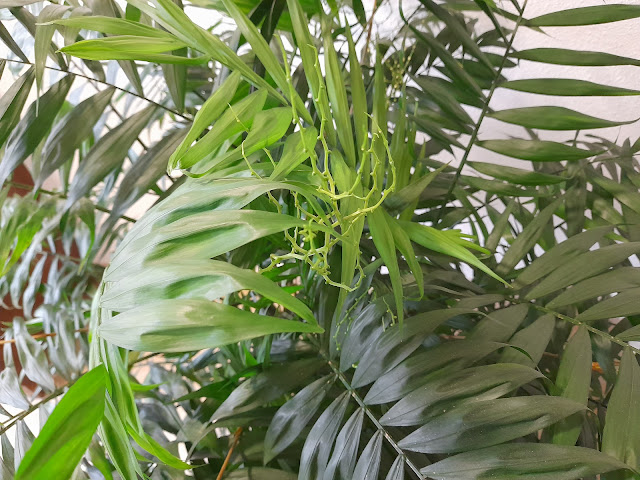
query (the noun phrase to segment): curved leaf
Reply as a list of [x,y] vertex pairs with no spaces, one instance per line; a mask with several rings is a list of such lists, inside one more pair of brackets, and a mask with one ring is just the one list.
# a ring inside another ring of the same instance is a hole
[[160,352],[183,352],[211,348],[273,333],[288,332],[319,332],[323,330],[319,327],[289,320],[263,316],[248,312],[226,305],[199,299],[180,299],[176,300],[164,300],[130,310],[120,314],[103,323],[99,329],[99,335],[109,342],[130,350]]

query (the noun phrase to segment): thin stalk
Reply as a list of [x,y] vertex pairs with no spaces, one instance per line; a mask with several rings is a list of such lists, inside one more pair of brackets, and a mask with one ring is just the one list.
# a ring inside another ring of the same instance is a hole
[[[16,188],[31,192],[35,191],[34,190],[33,186],[16,182],[11,181],[7,181],[6,183]],[[37,193],[42,193],[47,195],[59,197],[63,199],[67,199],[67,196],[63,193],[51,191],[43,189],[39,189]],[[94,204],[93,206],[95,209],[108,214],[112,214],[112,210]],[[125,215],[122,215],[118,217],[133,224],[137,220]]]
[[[38,339],[50,337],[54,337],[58,334],[55,332],[51,332],[53,333],[42,333],[31,335],[31,338],[36,339]],[[11,344],[15,343],[17,339],[11,339],[7,340],[0,340],[0,345]],[[86,333],[90,330],[87,328],[82,328],[74,331],[74,333]]]
[[[506,47],[501,63],[496,73],[496,78],[492,82],[491,86],[481,113],[472,133],[462,158],[456,172],[453,180],[445,196],[443,206],[447,205],[456,186],[463,169],[467,162],[471,149],[474,145],[478,136],[480,127],[489,110],[489,105],[497,86],[497,82],[506,64],[508,57],[513,45],[518,30],[523,20],[523,14],[528,0],[525,0],[521,10],[509,42]],[[440,223],[443,209],[440,209],[434,226],[436,226]]]
[[545,313],[550,314],[560,319],[585,328],[589,331],[602,337],[624,348],[629,348],[635,355],[640,355],[640,349],[634,347],[628,343],[613,336],[608,333],[594,327],[569,316],[559,313],[545,307],[531,303],[533,307]]
[[[45,66],[46,69],[53,70],[83,78],[89,81],[99,83],[116,89],[122,92],[139,98],[184,119],[185,120],[191,122],[192,119],[171,108],[150,99],[142,95],[133,92],[105,81],[100,80],[80,73],[69,71],[54,67],[49,66]],[[0,58],[0,60],[4,61],[34,66],[34,63],[21,60],[4,58]]]
[[405,456],[405,452],[399,447],[396,441],[392,438],[360,397],[355,389],[350,384],[344,375],[322,351],[321,353],[326,361],[335,374],[340,380],[344,386],[349,392],[353,398],[363,410],[367,416],[378,430],[382,432],[385,438],[396,452],[403,457],[404,461],[409,468],[417,475],[420,480],[426,478],[421,474],[420,470],[410,459]]
[[49,395],[37,403],[32,405],[27,409],[12,417],[0,428],[0,436],[5,433],[19,421],[23,419],[46,403],[54,399],[63,394],[67,387],[71,386],[71,384],[68,384],[55,390]]

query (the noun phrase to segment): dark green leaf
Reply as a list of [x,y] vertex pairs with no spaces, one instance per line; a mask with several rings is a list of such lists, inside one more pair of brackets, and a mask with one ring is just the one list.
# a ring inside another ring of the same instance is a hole
[[482,174],[489,175],[508,182],[528,186],[537,186],[558,184],[566,181],[566,178],[512,167],[482,162],[468,162],[469,165]]
[[548,78],[543,78],[539,79],[531,79],[513,80],[502,83],[499,87],[525,92],[546,95],[569,96],[623,96],[640,95],[640,90],[635,90],[599,84],[584,80],[572,79]]
[[479,480],[483,479],[502,480],[510,480],[518,478],[527,478],[527,480],[573,480],[624,468],[626,466],[614,458],[589,448],[530,443],[501,445],[459,454],[423,468],[420,472],[431,478],[439,480]]
[[589,250],[594,244],[602,239],[606,234],[611,232],[612,227],[608,226],[604,226],[588,230],[572,237],[554,246],[533,262],[519,274],[515,282],[516,286],[522,286],[531,284],[552,272],[558,267],[559,262],[566,262],[570,259]]
[[569,9],[545,14],[526,21],[528,25],[541,27],[556,26],[575,26],[600,24],[630,19],[640,17],[640,6],[636,5],[612,4],[601,5]]
[[628,348],[623,351],[618,377],[609,401],[602,440],[602,451],[624,462],[636,471],[640,466],[640,459],[637,454],[640,449],[640,432],[635,427],[640,420],[640,370],[635,354]]
[[526,304],[520,304],[497,310],[490,313],[478,323],[476,327],[470,332],[469,337],[475,340],[480,340],[494,342],[505,342],[509,339],[524,320],[528,312],[529,306]]
[[427,420],[441,413],[443,409],[449,408],[453,405],[460,406],[482,400],[489,400],[501,397],[523,385],[541,377],[542,374],[528,367],[515,364],[496,364],[491,365],[469,368],[442,378],[437,378],[427,382],[417,389],[405,396],[390,409],[380,420],[382,425],[402,426],[421,425]]
[[41,166],[35,184],[35,188],[39,188],[48,177],[65,162],[72,159],[74,151],[88,138],[92,135],[93,127],[103,114],[114,92],[114,88],[109,88],[85,100],[79,104],[60,121],[54,126],[43,148],[41,159]]
[[332,456],[324,473],[323,480],[345,480],[354,478],[353,474],[356,463],[364,416],[364,409],[357,409],[345,424],[336,438],[335,445]]
[[[281,364],[275,364],[263,372],[248,379],[235,389],[213,415],[212,419],[216,420],[252,410],[262,405],[269,403],[282,396],[289,393],[324,366],[324,362],[317,358],[309,358]],[[325,384],[325,388],[331,387]]]
[[638,119],[626,121],[613,121],[601,119],[562,107],[552,106],[540,106],[538,107],[525,107],[499,111],[489,114],[490,117],[509,123],[518,125],[528,128],[533,128],[547,130],[583,130],[614,127],[634,123]]
[[315,414],[334,381],[332,377],[326,376],[315,381],[301,390],[290,400],[282,406],[274,416],[270,424],[264,440],[264,463],[267,463],[281,452],[300,436],[303,429]]
[[[0,166],[0,185],[3,185],[9,176],[28,156],[32,154],[51,127],[64,101],[74,79],[73,75],[67,75],[51,87],[45,94],[32,104],[16,126],[11,130]],[[20,107],[16,105],[17,109],[10,107],[5,112],[9,113],[8,119],[15,119],[20,112]],[[28,87],[17,92],[19,102],[28,95]],[[31,85],[32,76],[28,71],[25,75],[25,84]],[[0,128],[1,135],[4,128]],[[2,118],[4,123],[4,114]]]
[[511,272],[516,265],[524,258],[540,239],[552,218],[562,201],[562,199],[557,199],[538,213],[534,220],[530,222],[516,238],[507,251],[495,271],[501,275],[505,275]]
[[87,195],[96,184],[102,180],[123,161],[133,143],[148,123],[155,110],[155,106],[150,106],[128,118],[103,136],[92,148],[81,163],[71,184],[65,208],[70,208],[78,199]]
[[398,400],[407,394],[423,385],[431,376],[441,373],[449,374],[465,367],[493,352],[504,345],[499,343],[474,341],[464,341],[460,340],[442,344],[426,351],[413,355],[379,378],[371,387],[365,398],[365,404],[372,405],[392,402]]
[[532,140],[509,139],[507,140],[489,140],[476,142],[477,145],[500,154],[526,160],[545,162],[553,162],[566,160],[571,161],[577,160],[594,156],[602,152],[596,152],[575,147],[552,141]]
[[640,287],[640,270],[635,267],[621,267],[589,279],[583,281],[577,284],[572,288],[565,291],[547,304],[547,307],[555,309],[569,305],[574,305],[592,298],[617,292],[629,289],[635,289]]
[[0,98],[0,146],[2,146],[7,138],[13,130],[20,119],[20,115],[28,97],[34,80],[34,69],[31,67],[11,85],[7,91]]
[[628,65],[640,66],[640,60],[624,57],[602,52],[590,51],[581,51],[568,49],[550,48],[536,48],[512,53],[512,56],[521,59],[545,63],[564,65],[587,66],[605,66]]
[[482,401],[451,409],[432,419],[398,443],[402,449],[426,453],[456,453],[495,445],[536,432],[570,415],[585,409],[584,405],[567,399],[542,395],[508,398]]
[[[544,315],[526,327],[520,330],[507,342],[512,348],[506,348],[501,355],[500,361],[506,363],[517,363],[534,368],[540,361],[550,340],[555,327],[555,317],[551,315]],[[517,349],[524,350],[525,354]]]
[[383,432],[378,429],[364,449],[356,465],[352,478],[356,478],[364,480],[377,480],[380,467],[381,457],[381,451],[383,439]]
[[360,360],[352,381],[352,385],[357,388],[367,385],[373,382],[385,373],[396,366],[418,348],[425,338],[429,335],[441,324],[452,317],[465,313],[470,313],[474,311],[460,308],[451,308],[426,312],[406,319],[403,326],[398,325],[389,327],[365,353]]
[[317,480],[323,477],[329,458],[330,453],[350,399],[350,392],[344,392],[330,404],[328,408],[324,411],[312,428],[305,442],[301,455],[298,480]]
[[616,244],[583,253],[571,259],[563,265],[556,265],[559,267],[532,289],[525,297],[528,300],[541,297],[560,290],[560,289],[596,275],[624,261],[630,256],[640,252],[640,242],[629,242],[631,243]]
[[627,290],[609,298],[603,299],[595,305],[578,315],[576,319],[580,321],[593,321],[603,319],[613,319],[613,318],[639,314],[640,312],[640,287]]
[[[563,353],[555,383],[555,394],[572,400],[586,406],[588,401],[591,382],[592,358],[591,344],[588,331],[584,327],[580,327],[569,341]],[[574,416],[560,422],[552,428],[552,440],[553,444],[570,445],[575,445],[582,428],[583,416]]]

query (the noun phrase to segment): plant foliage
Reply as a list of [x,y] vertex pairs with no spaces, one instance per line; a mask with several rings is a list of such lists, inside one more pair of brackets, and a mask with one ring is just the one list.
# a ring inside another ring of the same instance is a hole
[[[640,60],[603,53],[540,47],[522,51],[512,48],[519,30],[607,23],[640,17],[640,7],[619,4],[564,10],[530,19],[525,2],[419,0],[409,11],[395,5],[309,0],[193,0],[63,1],[1,0],[0,38],[8,50],[0,65],[11,85],[0,99],[0,295],[13,320],[3,326],[4,369],[0,375],[2,412],[0,478],[333,480],[338,479],[632,479],[640,476],[640,371],[633,342],[640,340],[640,195],[639,140],[600,137],[597,130],[635,122],[603,119],[552,104],[495,111],[489,102],[499,89],[558,96],[633,96],[640,92],[571,78],[505,79],[520,61],[589,66],[640,65]],[[401,20],[393,34],[377,37],[374,16],[385,7]],[[510,125],[518,138],[481,128],[488,117]],[[36,439],[23,420],[37,410],[43,428]],[[197,16],[212,9],[226,21],[206,28]],[[502,164],[485,161],[490,151],[502,156]],[[133,206],[146,205],[143,215],[131,214]],[[563,142],[546,131],[566,132]]]

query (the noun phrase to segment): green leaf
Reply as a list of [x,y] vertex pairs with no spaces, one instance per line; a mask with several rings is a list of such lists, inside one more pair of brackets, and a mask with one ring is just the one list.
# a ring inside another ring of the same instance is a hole
[[143,432],[139,432],[134,428],[128,425],[127,426],[127,431],[134,441],[142,448],[149,453],[154,456],[164,464],[176,469],[185,470],[192,468],[192,466],[187,463],[183,462],[170,453],[149,435]]
[[537,285],[524,297],[528,300],[542,297],[585,279],[592,277],[624,261],[630,256],[640,252],[640,242],[629,242],[631,243],[616,244],[601,248],[597,250],[589,251],[575,257],[559,267]]
[[[256,210],[238,210],[259,196],[275,188],[283,188],[298,191],[302,189],[285,184],[254,179],[212,180],[206,181],[189,181],[146,214],[130,231],[118,247],[105,274],[105,281],[116,281],[138,272],[145,262],[160,259],[170,260],[170,254],[182,259],[186,254],[192,259],[206,260],[230,251],[254,240],[297,226],[307,226],[306,222],[286,215]],[[319,230],[329,233],[329,229],[318,226]]]
[[[327,91],[330,102],[339,140],[347,163],[349,167],[355,168],[356,164],[356,157],[350,112],[344,80],[342,74],[342,69],[340,66],[331,34],[325,30],[323,34],[324,46],[324,55],[327,87]],[[322,26],[326,30],[326,24]]]
[[599,241],[607,234],[611,232],[612,227],[608,226],[591,229],[569,238],[565,241],[554,246],[534,261],[520,273],[516,279],[515,286],[518,287],[529,285],[547,275],[553,271],[558,267],[559,262],[566,262],[570,259],[589,250],[595,243]]
[[322,414],[312,428],[308,435],[303,448],[300,459],[299,480],[317,480],[322,477],[326,469],[330,453],[350,399],[350,392],[344,392],[332,402]]
[[141,132],[147,125],[155,110],[155,106],[150,106],[128,118],[100,138],[93,146],[81,163],[72,181],[65,208],[69,208],[79,199],[87,195],[96,184],[101,181],[124,160],[131,146]]
[[170,132],[150,148],[136,160],[132,167],[128,170],[116,192],[110,218],[111,226],[132,205],[152,188],[160,177],[165,173],[167,164],[170,156],[176,149],[186,133],[185,129],[177,129]]
[[578,283],[572,288],[565,291],[556,297],[547,304],[548,308],[555,309],[569,305],[575,305],[589,299],[629,289],[635,289],[640,288],[640,270],[635,267],[620,267],[605,273],[583,281]]
[[601,5],[563,10],[539,16],[527,21],[527,25],[542,27],[557,26],[576,26],[600,24],[619,21],[636,18],[640,17],[640,6],[636,5],[612,4]]
[[552,185],[568,181],[564,177],[531,171],[508,166],[482,162],[468,162],[468,165],[480,173],[512,183],[528,186],[535,186]]
[[62,48],[61,52],[83,59],[94,60],[137,60],[158,63],[167,63],[189,65],[198,65],[207,62],[209,57],[203,56],[194,58],[165,54],[164,52],[178,50],[186,46],[177,39],[123,35],[90,40],[84,40]]
[[401,326],[403,323],[404,310],[403,303],[403,289],[396,254],[396,249],[393,235],[386,220],[384,210],[377,208],[367,216],[367,220],[373,241],[380,255],[388,269],[395,301],[396,313]]
[[396,457],[385,479],[386,480],[404,480],[404,473],[405,463],[404,456],[403,455]]
[[446,164],[420,177],[401,189],[393,192],[385,198],[384,203],[387,206],[391,209],[399,210],[403,210],[411,205],[418,200],[420,196],[427,187],[447,166]]
[[640,313],[640,287],[627,290],[609,298],[603,299],[595,305],[578,315],[576,319],[580,321],[593,321],[603,319],[611,319],[619,317],[623,317],[633,315]]
[[451,308],[452,309],[435,310],[416,315],[406,319],[403,325],[397,325],[387,328],[372,346],[364,353],[359,362],[351,383],[356,389],[373,382],[385,373],[397,365],[417,349],[421,344],[440,324],[457,315],[473,311],[467,309]]
[[527,160],[544,162],[559,161],[565,160],[570,161],[578,160],[598,155],[603,152],[598,152],[586,150],[552,141],[532,140],[509,139],[507,140],[489,140],[476,142],[476,145],[500,154],[520,159]]
[[96,31],[107,34],[157,38],[175,40],[175,37],[163,30],[149,26],[139,22],[125,19],[98,15],[91,15],[93,16],[75,17],[53,20],[53,24],[76,28]]
[[[32,103],[25,115],[21,118],[19,122],[12,130],[7,142],[3,157],[0,163],[0,186],[4,184],[9,176],[28,156],[32,154],[51,127],[64,101],[74,79],[74,75],[67,75],[55,84],[37,101]],[[10,115],[19,115],[19,111],[11,109]],[[28,94],[28,90],[20,93],[20,97]],[[40,102],[40,108],[36,105]],[[25,83],[31,81],[27,79]]]
[[30,63],[28,58],[19,46],[12,37],[9,32],[4,25],[0,24],[0,40],[21,60],[26,63]]
[[[349,67],[352,109],[357,151],[361,162],[364,160],[368,140],[369,124],[368,110],[364,78],[360,64],[356,52],[356,47],[351,34],[351,30],[348,24],[346,26],[346,35],[349,46]],[[365,19],[364,11],[361,0],[356,0],[352,2],[357,15],[358,8],[362,8],[362,16],[361,21]]]
[[[322,75],[318,73],[319,63],[318,53],[315,47],[315,43],[309,31],[309,22],[298,0],[287,0],[287,5],[290,15],[297,45],[300,51],[300,55],[311,94],[316,109],[320,115],[327,119],[331,117],[326,88]],[[336,133],[332,122],[325,122],[325,130],[330,142],[335,144],[336,140]]]
[[334,377],[326,376],[315,381],[301,390],[290,400],[283,405],[273,417],[270,424],[264,440],[264,463],[266,464],[279,454],[301,435],[302,431],[317,411],[326,395],[334,382]]
[[120,314],[103,323],[99,329],[99,335],[109,342],[130,350],[158,352],[183,352],[218,347],[243,340],[274,333],[291,332],[322,332],[320,327],[299,322],[260,315],[241,310],[230,306],[201,299],[174,299],[158,301]]
[[[240,74],[232,73],[222,84],[206,101],[201,107],[196,114],[191,127],[186,136],[179,146],[171,156],[169,162],[168,171],[170,172],[177,167],[182,162],[194,164],[197,160],[197,155],[195,160],[188,161],[183,159],[194,143],[208,127],[218,120],[218,119],[229,106],[229,101],[234,95],[241,80]],[[214,143],[215,136],[205,136],[208,140],[200,139],[207,144],[206,148],[200,147],[204,150],[212,150],[216,148],[215,144],[220,145],[228,136],[218,143]],[[234,108],[241,117],[237,117],[242,121],[242,113],[243,109],[239,107],[245,103],[239,102]],[[266,92],[258,94],[257,92],[250,96],[252,99],[266,98]],[[256,112],[260,110],[264,104],[264,99],[259,107],[254,107]],[[228,122],[225,115],[223,123]],[[203,151],[200,155],[204,155]]]
[[221,0],[229,14],[232,16],[238,28],[252,47],[252,52],[257,56],[285,96],[289,97],[294,96],[288,100],[295,106],[297,111],[307,122],[312,123],[312,120],[302,100],[294,90],[290,89],[284,70],[263,36],[251,21],[239,8],[233,0]]
[[493,480],[510,480],[518,478],[527,478],[527,480],[573,480],[624,468],[626,466],[614,458],[590,448],[527,443],[501,445],[459,454],[421,469],[422,474],[437,480],[478,480],[491,478]]
[[602,440],[602,451],[624,462],[636,471],[640,466],[640,434],[636,426],[640,420],[640,370],[635,354],[627,347],[623,352],[618,377],[609,401]]
[[25,455],[16,474],[16,480],[33,480],[57,478],[69,478],[80,461],[89,445],[94,433],[102,419],[105,405],[106,381],[106,372],[104,366],[98,366],[81,377],[68,391],[49,417],[41,432]]
[[[555,394],[572,400],[586,406],[588,403],[592,369],[592,356],[591,343],[588,331],[583,327],[579,327],[574,335],[567,344],[562,356],[555,383]],[[583,420],[583,416],[573,416],[555,425],[551,430],[553,443],[563,445],[575,445],[581,431]]]
[[54,126],[44,145],[41,157],[40,170],[34,185],[36,189],[41,187],[43,183],[54,171],[62,166],[67,161],[73,158],[74,151],[81,146],[82,142],[92,135],[95,123],[100,119],[109,103],[114,92],[114,88],[109,88],[90,97],[79,104]]
[[[512,348],[505,348],[499,360],[504,363],[517,363],[534,368],[539,363],[552,336],[556,324],[554,315],[544,315],[526,327],[520,330],[507,342]],[[524,350],[526,355],[517,349]]]
[[552,106],[541,106],[537,107],[528,107],[511,109],[494,112],[488,115],[491,117],[504,122],[522,126],[526,128],[533,128],[547,130],[582,130],[615,127],[636,122],[638,120],[620,121],[611,121],[598,118],[562,107]]
[[528,314],[529,307],[526,303],[499,309],[488,314],[483,318],[469,334],[469,339],[496,342],[506,342],[523,322]]
[[108,287],[100,298],[100,307],[122,312],[160,300],[183,298],[202,298],[212,301],[217,300],[237,291],[251,290],[292,311],[311,324],[317,325],[317,321],[309,308],[299,300],[288,293],[271,280],[252,270],[240,268],[226,262],[211,260],[206,261],[182,259],[178,262],[151,262],[142,270]]
[[28,97],[34,80],[34,68],[30,67],[25,73],[12,83],[8,90],[0,98],[0,146],[4,145],[5,141],[20,120],[20,115]]
[[562,202],[561,197],[543,209],[523,230],[520,235],[518,235],[509,248],[496,269],[497,274],[504,275],[510,273],[520,260],[524,258],[535,245],[542,236],[548,224],[552,219],[554,214]]
[[423,453],[456,453],[495,445],[536,432],[570,415],[586,409],[585,405],[563,398],[537,395],[535,396],[507,398],[483,401],[456,407],[432,419],[398,443],[400,448]]
[[635,90],[594,83],[585,80],[553,78],[543,78],[539,79],[531,79],[513,80],[502,83],[499,86],[503,88],[525,92],[545,95],[566,96],[625,96],[640,95],[640,90]]
[[363,425],[364,413],[364,409],[358,408],[345,424],[336,438],[334,450],[324,474],[323,480],[333,480],[337,477],[339,479],[354,478],[353,473],[358,455],[358,449]]
[[542,374],[528,367],[515,364],[495,364],[465,369],[447,376],[437,378],[427,382],[398,401],[380,420],[381,424],[387,426],[404,426],[421,425],[427,420],[442,413],[442,409],[448,409],[454,405],[457,407],[482,400],[489,400],[501,397],[523,385],[543,376]]
[[481,270],[501,282],[506,283],[500,277],[484,264],[467,249],[473,245],[450,234],[456,231],[444,232],[431,227],[411,222],[399,221],[398,223],[408,234],[413,242],[419,244],[428,249],[457,258]]
[[482,62],[487,67],[493,70],[493,66],[489,60],[482,51],[475,40],[470,36],[465,23],[450,13],[447,9],[442,6],[437,4],[431,0],[419,0],[423,6],[440,20],[450,29],[451,33],[466,51]]
[[42,80],[50,44],[56,29],[54,25],[43,24],[54,19],[62,17],[70,8],[64,5],[46,5],[39,14],[37,20],[38,24],[36,28],[34,41],[35,63],[36,83],[38,92],[40,92],[42,85]]
[[366,480],[370,480],[377,479],[379,471],[381,459],[381,452],[383,441],[383,433],[381,430],[377,430],[365,447],[356,465],[352,478],[356,478]]
[[423,352],[413,355],[377,379],[368,392],[364,400],[366,405],[373,405],[397,401],[407,394],[423,385],[432,376],[441,372],[449,374],[473,363],[500,348],[503,344],[493,342],[471,341],[461,340],[442,344]]
[[383,333],[383,316],[387,313],[388,309],[387,299],[391,294],[387,296],[379,298],[371,302],[363,308],[352,322],[346,325],[340,325],[346,332],[339,332],[344,338],[344,342],[340,347],[340,370],[345,371],[358,362],[367,349],[371,348],[377,339]]
[[295,132],[287,137],[285,141],[282,154],[270,177],[271,179],[276,181],[284,179],[286,176],[308,158],[309,158],[313,151],[317,142],[318,134],[317,130],[313,127],[307,127],[300,131]]
[[397,223],[394,218],[389,215],[385,214],[387,223],[392,233],[394,242],[397,249],[404,257],[410,268],[418,288],[418,292],[419,298],[422,298],[424,294],[424,283],[422,267],[415,253],[409,236],[405,231],[398,227]]
[[516,58],[538,62],[563,65],[582,66],[608,66],[627,65],[640,66],[640,60],[631,58],[623,57],[603,52],[589,51],[583,51],[567,49],[549,48],[537,48],[512,53],[512,56]]

